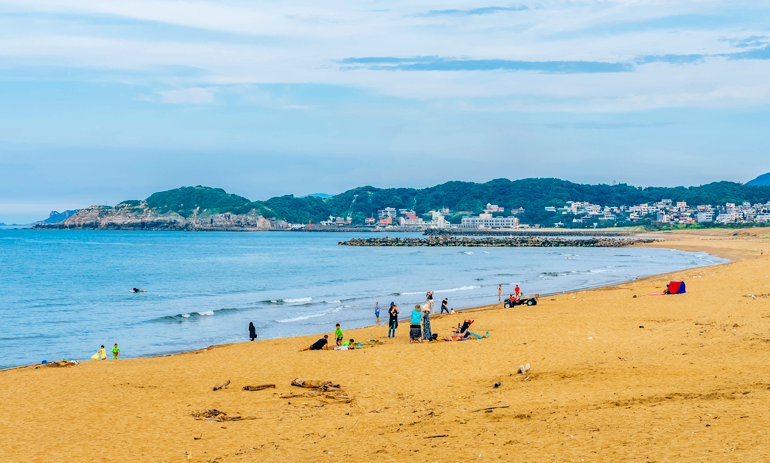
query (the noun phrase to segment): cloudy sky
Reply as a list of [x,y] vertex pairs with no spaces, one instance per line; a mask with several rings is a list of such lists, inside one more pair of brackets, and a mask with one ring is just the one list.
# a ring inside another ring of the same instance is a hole
[[144,198],[155,191],[186,185],[218,186],[255,200],[283,194],[337,193],[359,185],[424,187],[452,180],[486,181],[496,178],[557,177],[584,183],[623,182],[643,186],[697,185],[719,180],[745,182],[770,169],[770,3],[758,1],[531,1],[516,2],[418,1],[53,0],[0,0],[0,222],[23,222],[44,218],[51,211]]

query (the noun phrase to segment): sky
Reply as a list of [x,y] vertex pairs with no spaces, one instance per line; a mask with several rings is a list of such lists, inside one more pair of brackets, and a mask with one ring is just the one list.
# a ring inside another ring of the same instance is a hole
[[453,180],[484,182],[497,178],[555,177],[581,183],[626,183],[638,186],[689,186],[724,180],[744,182],[770,170],[770,3],[758,1],[560,1],[484,2],[415,0],[411,1],[59,0],[0,0],[0,223],[26,223],[48,217],[48,212],[145,198],[154,192],[193,184],[218,187],[254,200],[285,194],[338,193],[357,186],[426,187]]

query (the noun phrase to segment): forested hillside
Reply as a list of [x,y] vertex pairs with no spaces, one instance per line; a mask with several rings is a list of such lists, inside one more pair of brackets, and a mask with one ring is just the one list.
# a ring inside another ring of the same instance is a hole
[[[764,203],[770,201],[770,186],[753,186],[730,182],[718,182],[696,187],[678,187],[674,188],[652,187],[642,188],[624,184],[614,185],[585,185],[558,179],[527,179],[517,180],[498,179],[485,183],[479,183],[454,181],[423,189],[401,188],[382,189],[369,186],[359,187],[328,198],[313,196],[296,197],[289,195],[271,198],[265,201],[252,201],[244,197],[227,193],[223,190],[199,186],[182,188],[156,193],[147,198],[145,206],[161,214],[174,212],[189,218],[197,208],[199,216],[218,213],[246,214],[250,212],[269,218],[280,218],[292,223],[320,222],[332,216],[351,216],[354,224],[360,224],[368,217],[377,217],[377,211],[387,207],[411,209],[421,215],[435,209],[446,208],[451,209],[450,220],[457,222],[461,216],[480,213],[488,202],[506,208],[505,216],[513,208],[524,208],[525,212],[517,216],[524,223],[552,223],[560,219],[560,214],[544,211],[545,206],[562,207],[569,201],[588,202],[605,206],[628,206],[668,199],[687,202],[692,205],[703,204],[722,205],[726,202],[739,202]],[[127,201],[121,204],[130,206],[140,201]]]

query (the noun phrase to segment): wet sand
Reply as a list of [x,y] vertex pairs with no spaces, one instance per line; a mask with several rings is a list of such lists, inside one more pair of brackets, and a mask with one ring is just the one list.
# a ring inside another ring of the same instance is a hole
[[[479,460],[526,461],[768,461],[770,453],[770,357],[770,258],[759,250],[770,251],[770,229],[654,234],[667,240],[647,246],[707,252],[734,260],[727,264],[660,275],[616,286],[542,298],[537,306],[506,309],[492,305],[432,319],[433,331],[443,336],[465,318],[476,318],[471,331],[491,338],[473,341],[408,344],[408,307],[401,307],[401,322],[395,340],[388,340],[386,325],[346,331],[344,336],[372,344],[355,351],[299,352],[318,337],[309,336],[240,343],[167,357],[82,362],[79,366],[65,368],[29,366],[0,372],[0,461],[37,462],[213,462],[300,461],[318,462]],[[346,395],[316,392],[289,385],[294,378],[326,380],[339,384]],[[244,420],[231,421],[196,420],[191,414],[213,408]],[[670,280],[685,280],[688,292],[684,295],[654,296]],[[272,383],[277,388],[245,392],[242,386]],[[519,364],[531,363],[528,375],[515,374]],[[230,379],[229,388],[213,392],[213,386]]]

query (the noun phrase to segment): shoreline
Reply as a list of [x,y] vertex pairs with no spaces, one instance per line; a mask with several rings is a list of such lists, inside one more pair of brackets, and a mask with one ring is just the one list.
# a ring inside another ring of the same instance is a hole
[[[539,294],[541,298],[578,293],[588,291],[611,289],[617,286],[661,277],[679,272],[701,268],[713,267],[730,263],[730,262],[718,264],[713,264],[640,277],[610,284],[601,283],[577,288],[567,291],[543,292]],[[173,350],[165,352],[142,355],[134,357],[124,357],[120,360],[137,360],[170,357],[194,353],[213,348],[218,348],[226,346],[234,346],[251,343],[249,341],[234,341],[191,349]],[[470,313],[493,310],[509,310],[503,308],[502,301],[496,303],[479,305],[455,310],[455,314]],[[290,340],[296,338],[312,337],[323,335],[324,331],[312,334],[301,334],[257,339],[257,341]],[[647,246],[647,244],[662,244],[664,239],[657,237],[651,242],[642,241],[627,247],[642,247],[676,249],[675,247],[661,246]],[[380,327],[387,329],[387,316],[380,316],[386,319],[384,322],[349,328],[343,331],[349,332]],[[0,373],[10,370],[40,366],[40,363],[34,363],[4,368],[0,368]],[[431,321],[450,316],[448,314],[431,313]],[[689,252],[706,252],[706,251],[687,249],[677,249]],[[92,361],[91,359],[73,360],[79,363]],[[140,230],[96,230],[100,231],[142,231]],[[387,314],[386,306],[383,306],[382,314]],[[403,325],[404,310],[399,324]],[[720,258],[731,259],[715,254],[710,254]],[[411,310],[411,306],[406,309],[407,316]],[[503,293],[503,301],[505,300],[505,293]],[[437,301],[437,308],[441,302]],[[82,231],[93,231],[91,230],[78,230]],[[164,231],[175,231],[173,230],[160,230]],[[494,298],[493,294],[489,298]]]
[[[659,274],[615,285],[542,297],[538,306],[502,309],[496,304],[465,309],[455,315],[431,316],[434,332],[445,333],[472,312],[476,321],[470,331],[490,334],[490,339],[408,345],[408,308],[393,340],[386,339],[386,325],[346,330],[345,338],[386,340],[351,351],[298,352],[319,336],[309,335],[225,344],[167,356],[81,363],[75,368],[18,367],[0,372],[0,393],[9,417],[25,416],[0,423],[0,456],[10,461],[87,461],[250,462],[269,458],[276,461],[347,461],[404,459],[439,460],[449,452],[463,461],[478,458],[514,461],[657,461],[762,460],[770,451],[764,435],[770,420],[770,378],[766,373],[766,352],[770,337],[770,258],[758,251],[770,247],[770,229],[755,229],[749,234],[667,234],[669,241],[643,245],[709,253],[732,262]],[[290,386],[293,378],[328,380],[340,385],[349,401]],[[652,297],[669,278],[687,281],[688,294]],[[192,413],[212,408],[243,420],[214,422],[194,419]],[[259,392],[242,391],[245,385],[275,384],[275,388]],[[516,375],[517,367],[528,363],[533,365],[527,375]],[[122,429],[118,439],[99,431],[111,428]],[[214,392],[212,386],[231,380],[230,388]]]

